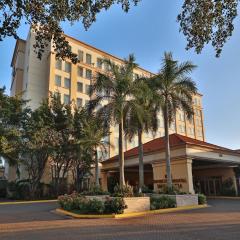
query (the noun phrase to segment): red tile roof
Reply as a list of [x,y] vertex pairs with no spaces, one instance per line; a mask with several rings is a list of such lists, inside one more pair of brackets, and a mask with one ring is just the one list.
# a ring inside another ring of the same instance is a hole
[[[209,148],[217,150],[230,151],[234,152],[233,150],[216,145],[205,142],[181,135],[177,134],[171,134],[169,137],[170,143],[170,147],[172,148],[177,146],[186,145],[195,145]],[[144,154],[152,152],[160,151],[165,149],[165,144],[164,137],[160,137],[143,144],[143,148]],[[138,147],[136,147],[129,150],[124,153],[125,159],[139,155],[138,154]],[[118,155],[115,156],[105,161],[115,160],[118,159]]]

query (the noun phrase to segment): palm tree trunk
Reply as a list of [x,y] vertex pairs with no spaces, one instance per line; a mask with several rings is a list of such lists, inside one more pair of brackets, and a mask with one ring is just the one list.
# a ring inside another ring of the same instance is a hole
[[98,187],[99,187],[100,183],[99,182],[99,166],[97,154],[97,150],[95,150],[95,186]]
[[124,159],[123,142],[123,118],[122,116],[119,124],[119,167],[120,179],[119,183],[121,188],[124,186],[125,186],[124,168]]
[[144,185],[144,171],[143,156],[143,152],[142,135],[142,129],[140,128],[138,128],[138,145],[139,161],[139,193],[142,193],[142,189]]
[[172,189],[172,182],[171,169],[170,150],[169,133],[169,120],[168,107],[166,106],[164,110],[164,119],[165,137],[165,151],[166,165],[167,181],[167,185],[168,189]]

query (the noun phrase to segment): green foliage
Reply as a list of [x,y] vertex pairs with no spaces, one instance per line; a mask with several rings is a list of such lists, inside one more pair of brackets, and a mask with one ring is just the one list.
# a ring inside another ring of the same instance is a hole
[[127,183],[122,187],[121,186],[117,184],[114,188],[114,191],[113,196],[116,197],[133,197],[134,195],[133,187],[131,186]]
[[182,12],[178,16],[178,20],[180,23],[180,29],[186,37],[188,43],[186,48],[188,49],[195,48],[196,53],[200,53],[205,45],[211,43],[214,48],[216,52],[216,56],[219,57],[223,47],[226,42],[232,34],[234,29],[234,25],[233,22],[237,15],[237,11],[239,0],[224,0],[220,1],[208,0],[185,0],[182,7]]
[[104,206],[105,204],[105,213],[111,213],[118,214],[122,214],[127,207],[127,206],[124,201],[124,199],[120,197],[115,197],[117,198],[109,198],[105,201]]
[[[108,66],[109,71],[105,73],[98,73],[90,91],[91,95],[94,98],[90,101],[89,108],[90,111],[97,110],[97,115],[104,119],[109,125],[114,124],[118,125],[119,129],[119,153],[123,153],[123,146],[124,130],[123,124],[125,115],[130,107],[138,104],[134,98],[134,93],[139,91],[139,82],[134,80],[134,69],[138,66],[135,62],[135,58],[133,55],[129,55],[128,59],[125,59],[124,64],[119,66],[110,60],[105,60],[102,62]],[[120,169],[119,167],[120,174],[119,183],[121,186],[125,185],[125,181],[123,172],[124,170],[124,155],[120,154]]]
[[198,204],[201,205],[208,203],[207,202],[206,196],[203,194],[198,194]]
[[108,190],[112,195],[114,192],[114,188],[118,183],[119,185],[119,183],[118,179],[114,176],[109,176],[107,181],[108,185]]
[[172,187],[168,187],[167,185],[164,185],[160,191],[159,193],[164,194],[176,195],[179,194],[187,194],[185,193],[180,191],[177,187],[173,185]]
[[167,180],[168,188],[172,188],[171,170],[170,155],[169,128],[174,121],[177,112],[181,109],[186,115],[188,119],[191,119],[194,113],[193,108],[192,101],[193,97],[197,92],[196,83],[191,79],[189,74],[197,67],[188,61],[181,63],[173,59],[171,51],[170,53],[165,52],[164,57],[162,61],[162,67],[160,70],[159,74],[152,77],[149,83],[150,86],[153,91],[154,99],[155,111],[159,112],[160,110],[163,114],[164,122],[164,127],[166,138],[166,145],[167,145],[165,153],[166,155],[167,176]]
[[72,211],[84,214],[101,214],[105,213],[109,214],[114,213],[118,214],[123,213],[124,209],[127,208],[122,198],[107,198],[104,200],[99,200],[95,198],[87,198],[83,196],[76,193],[72,193],[74,194],[59,196],[58,199],[59,205],[64,209],[68,211]]
[[7,194],[7,180],[3,179],[0,179],[0,198],[5,198]]
[[222,185],[222,189],[221,194],[224,196],[236,196],[236,191],[234,187],[234,184],[232,178],[230,178],[226,179],[225,181],[223,181]]
[[144,185],[142,188],[142,193],[153,193],[153,190],[148,187]]
[[18,157],[20,149],[21,143],[22,132],[21,131],[22,124],[27,116],[30,109],[25,108],[26,101],[22,100],[20,96],[16,97],[9,97],[5,92],[5,88],[0,88],[0,145],[0,156],[3,156],[7,160],[10,165],[15,165],[18,161]]
[[109,195],[109,192],[102,190],[103,189],[99,186],[93,186],[89,191],[85,191],[81,192],[81,195],[91,196],[98,195]]
[[151,197],[150,201],[151,205],[151,210],[161,209],[168,208],[175,208],[176,206],[176,202],[173,198],[166,196],[162,195],[164,196],[156,197]]
[[104,206],[104,202],[100,200],[96,199],[92,199],[88,201],[87,207],[88,213],[97,214],[101,214],[103,213],[105,209]]
[[136,4],[141,0],[114,0],[84,1],[73,1],[57,0],[47,1],[43,0],[33,1],[21,1],[7,0],[2,0],[0,3],[0,15],[4,16],[1,21],[0,30],[0,42],[7,36],[12,36],[17,39],[19,37],[17,31],[21,24],[23,23],[31,25],[36,34],[36,42],[34,47],[38,57],[41,58],[45,49],[49,44],[52,39],[53,45],[57,57],[64,59],[69,57],[75,64],[78,60],[76,54],[72,53],[68,42],[63,34],[61,23],[63,21],[67,21],[71,23],[81,21],[86,30],[90,27],[92,23],[96,21],[96,16],[100,11],[109,9],[114,4],[120,4],[125,12],[128,12],[131,3]]
[[16,182],[12,182],[8,183],[8,190],[10,194],[8,197],[8,198],[16,200],[30,200],[31,198],[30,189],[30,185],[29,180],[23,180]]

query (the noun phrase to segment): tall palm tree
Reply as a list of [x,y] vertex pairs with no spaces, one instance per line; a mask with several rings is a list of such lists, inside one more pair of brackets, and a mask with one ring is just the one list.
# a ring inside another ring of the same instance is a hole
[[159,104],[159,110],[161,109],[163,113],[164,120],[165,136],[165,144],[166,162],[167,184],[168,189],[172,189],[173,185],[172,184],[171,170],[170,155],[169,130],[169,126],[174,120],[177,110],[183,110],[189,120],[193,114],[192,99],[193,95],[197,93],[197,88],[195,82],[188,75],[197,67],[188,61],[181,63],[173,59],[172,54],[170,53],[165,53],[162,63],[162,67],[159,73],[153,77],[151,83],[156,95],[155,98],[157,101],[161,98],[161,104]]
[[121,188],[125,185],[124,168],[124,156],[123,145],[124,131],[123,127],[124,119],[124,114],[129,105],[133,105],[136,104],[133,99],[134,92],[138,90],[138,87],[136,83],[133,79],[133,72],[137,65],[135,62],[135,59],[133,55],[129,55],[128,59],[125,59],[123,65],[118,65],[110,60],[103,60],[104,64],[105,64],[109,67],[109,71],[102,73],[98,73],[95,80],[92,85],[90,93],[95,97],[90,103],[89,108],[92,109],[99,107],[98,114],[102,116],[111,123],[117,124],[119,128],[119,139],[118,143],[119,157],[119,168],[120,176],[119,183]]
[[134,95],[134,99],[136,102],[136,104],[130,106],[126,114],[125,129],[126,135],[130,142],[137,134],[138,139],[138,143],[139,165],[139,193],[141,193],[144,186],[144,177],[143,148],[142,137],[144,132],[148,132],[150,131],[155,133],[158,127],[157,124],[157,116],[153,103],[152,105],[153,99],[153,95],[151,90],[148,85],[149,79],[145,78],[136,78],[135,81],[138,81],[139,91],[136,91]]

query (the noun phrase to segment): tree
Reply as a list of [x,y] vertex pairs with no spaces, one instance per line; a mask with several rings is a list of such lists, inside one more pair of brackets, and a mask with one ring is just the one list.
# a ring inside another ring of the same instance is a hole
[[118,125],[119,129],[119,140],[118,144],[119,152],[119,165],[120,179],[119,183],[122,188],[125,184],[124,169],[124,162],[123,139],[124,130],[123,128],[124,114],[131,104],[135,104],[137,103],[133,100],[134,92],[138,90],[137,82],[133,81],[133,71],[137,66],[134,56],[130,55],[128,59],[125,59],[124,64],[120,65],[120,66],[109,60],[105,60],[102,62],[109,67],[109,71],[105,73],[98,73],[94,82],[91,89],[91,95],[96,97],[90,102],[90,109],[98,107],[100,108],[98,111],[98,116],[102,116],[105,120]]
[[[95,183],[96,187],[99,187],[99,157],[106,155],[107,149],[108,145],[109,147],[109,142],[105,141],[105,137],[109,136],[109,127],[106,123],[106,121],[95,114],[96,113],[85,111],[87,110],[83,108],[81,111],[82,116],[80,120],[82,124],[81,132],[81,136],[79,140],[78,139],[78,144],[82,145],[82,149],[83,151],[91,153],[92,156],[94,156],[95,164]],[[98,152],[102,153],[100,154],[102,155],[98,156]],[[75,109],[76,115],[78,110],[76,110]]]
[[160,72],[156,76],[152,77],[151,85],[155,92],[154,100],[156,98],[156,108],[158,105],[159,109],[157,110],[162,110],[164,119],[165,137],[166,168],[167,178],[167,185],[169,189],[172,189],[171,164],[170,159],[169,127],[169,126],[173,121],[177,110],[183,110],[186,114],[187,118],[191,118],[193,114],[192,99],[193,95],[196,94],[197,90],[195,83],[188,75],[197,67],[190,62],[177,63],[179,62],[173,59],[171,53],[165,53],[163,58],[162,65]]
[[178,16],[178,20],[180,24],[180,31],[182,31],[186,38],[188,43],[186,48],[188,49],[195,48],[196,53],[200,53],[205,45],[211,42],[216,52],[216,56],[219,57],[223,47],[226,42],[232,35],[234,28],[233,22],[237,15],[237,9],[239,0],[223,0],[219,1],[213,0],[185,0],[182,8],[182,12]]
[[91,151],[83,144],[79,142],[84,138],[83,130],[84,126],[83,123],[83,119],[85,119],[86,114],[86,110],[83,108],[79,108],[75,107],[75,109],[73,119],[73,131],[72,136],[74,137],[75,141],[75,156],[72,163],[72,171],[76,189],[78,193],[79,192],[85,189],[82,189],[82,183],[84,179],[84,177],[88,175],[90,173],[92,164],[94,163]]
[[36,43],[34,46],[36,52],[39,58],[41,58],[45,48],[47,47],[52,39],[54,49],[56,53],[56,58],[70,58],[74,64],[77,62],[77,55],[71,52],[71,49],[64,35],[61,26],[61,22],[67,21],[73,24],[74,23],[81,20],[86,30],[90,27],[92,23],[96,21],[96,15],[103,10],[107,10],[114,4],[121,4],[122,8],[127,13],[132,3],[136,5],[140,0],[101,0],[93,1],[85,0],[81,1],[77,0],[70,1],[62,0],[28,0],[24,1],[6,0],[2,0],[0,3],[0,14],[2,17],[0,21],[0,42],[7,36],[12,36],[17,39],[18,37],[17,31],[21,24],[23,23],[31,25],[36,34]]
[[55,133],[53,129],[48,126],[48,106],[45,101],[40,107],[32,112],[23,124],[22,131],[22,139],[20,151],[21,164],[23,164],[28,173],[28,178],[30,185],[30,190],[31,198],[34,199],[37,197],[40,197],[39,187],[49,159],[53,151],[52,143],[55,137]]
[[136,104],[131,105],[126,114],[125,126],[125,130],[127,138],[131,141],[136,134],[138,137],[138,143],[139,165],[139,192],[141,193],[144,186],[144,172],[143,153],[144,155],[143,149],[142,136],[144,132],[156,132],[158,127],[157,120],[157,116],[156,112],[154,108],[153,100],[153,94],[152,90],[148,87],[149,78],[136,78],[135,80],[139,86],[139,91],[136,91],[134,95],[134,99],[136,102]]
[[72,167],[72,163],[75,155],[75,143],[74,139],[72,135],[73,131],[73,120],[72,109],[70,104],[66,105],[61,102],[60,94],[50,95],[52,96],[48,99],[49,113],[49,121],[48,125],[54,132],[54,138],[52,143],[53,149],[53,153],[51,156],[50,161],[52,176],[52,182],[54,187],[55,193],[58,196],[61,191],[65,191],[66,185],[66,181],[67,175],[70,171]]
[[6,88],[0,88],[0,157],[4,157],[11,166],[17,163],[20,149],[21,137],[21,127],[22,123],[28,114],[30,109],[25,107],[26,101],[22,100],[20,96],[14,97],[10,97],[4,93]]

